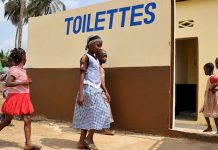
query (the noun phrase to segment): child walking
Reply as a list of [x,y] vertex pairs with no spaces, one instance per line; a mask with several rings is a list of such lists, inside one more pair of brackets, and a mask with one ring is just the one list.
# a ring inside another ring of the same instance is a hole
[[104,102],[102,95],[102,91],[100,87],[101,85],[99,65],[99,61],[96,57],[97,52],[102,46],[102,39],[97,35],[91,36],[87,39],[86,49],[89,51],[81,58],[80,65],[80,78],[79,91],[77,97],[77,102],[75,105],[74,115],[73,122],[73,128],[81,129],[80,140],[79,138],[78,148],[81,149],[88,148],[92,150],[98,150],[94,142],[93,137],[96,130],[101,130],[104,128],[109,128],[110,126],[109,111],[107,107]]
[[210,132],[212,131],[212,127],[211,126],[209,117],[214,118],[214,120],[217,130],[217,134],[218,132],[218,97],[216,93],[217,92],[213,92],[212,89],[214,86],[218,81],[218,77],[213,74],[214,66],[212,63],[208,63],[204,65],[204,69],[205,75],[207,75],[209,76],[209,80],[208,78],[205,92],[204,103],[203,107],[200,112],[202,112],[204,115],[205,119],[207,123],[207,128],[202,132]]
[[30,116],[34,111],[34,109],[30,100],[29,89],[29,85],[30,85],[32,81],[28,77],[23,67],[25,65],[26,61],[26,54],[24,50],[20,48],[18,49],[14,48],[10,53],[9,58],[13,61],[15,65],[10,68],[7,74],[6,83],[8,94],[4,103],[3,102],[2,111],[5,115],[5,120],[3,120],[0,124],[0,131],[5,127],[10,124],[14,115],[19,115],[23,116],[24,123],[24,127],[25,139],[26,140],[24,149],[28,150],[31,149],[40,149],[40,147],[32,144],[31,141],[31,121]]
[[[109,110],[110,114],[110,123],[113,123],[114,121],[112,114],[111,108],[110,105],[111,98],[106,87],[105,80],[105,71],[103,67],[103,64],[105,64],[107,60],[107,53],[104,49],[100,49],[97,54],[97,58],[99,59],[100,65],[100,69],[101,83],[101,87],[103,91],[103,93],[102,93],[105,103],[107,106]],[[114,135],[114,131],[113,133],[110,129],[103,129],[101,133],[107,135]]]

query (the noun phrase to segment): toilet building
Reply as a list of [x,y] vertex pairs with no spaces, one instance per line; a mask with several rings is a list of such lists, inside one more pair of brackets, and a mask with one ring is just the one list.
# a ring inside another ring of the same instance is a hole
[[[76,96],[79,86],[79,61],[82,55],[86,53],[85,48],[87,37],[91,35],[98,35],[102,37],[103,41],[103,49],[107,50],[108,54],[108,61],[105,65],[106,75],[106,84],[112,98],[111,106],[115,121],[114,126],[119,129],[150,133],[154,133],[167,134],[173,125],[173,114],[174,110],[173,106],[174,64],[174,0],[139,0],[129,1],[114,0],[108,2],[40,17],[30,18],[28,29],[28,37],[27,70],[34,83],[31,86],[31,96],[35,109],[36,115],[43,115],[49,118],[68,121],[72,120]],[[213,56],[216,48],[206,47],[201,49],[204,51],[200,56]],[[200,85],[204,85],[204,78],[202,70],[198,69],[199,73],[192,74],[199,74],[199,79]],[[187,37],[187,34],[182,33],[180,28],[175,30],[178,32],[177,38]],[[195,18],[185,18],[178,19],[185,20],[190,19],[196,22]],[[197,34],[193,34],[193,38],[192,44],[195,44],[195,38]],[[199,96],[204,89],[199,89]],[[205,62],[202,59],[199,66]],[[198,36],[198,43],[202,40]],[[194,83],[194,79],[189,80]],[[213,27],[217,26],[213,23]]]

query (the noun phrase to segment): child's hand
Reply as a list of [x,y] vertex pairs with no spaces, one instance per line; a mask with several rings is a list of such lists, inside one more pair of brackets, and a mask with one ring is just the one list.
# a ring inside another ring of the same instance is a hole
[[108,92],[106,93],[105,94],[107,98],[107,99],[108,104],[111,100],[111,98]]
[[28,78],[29,84],[33,83],[32,82],[32,79],[30,78]]
[[83,106],[84,100],[83,94],[81,93],[79,93],[78,96],[77,100],[77,104],[80,106]]
[[31,81],[29,80],[25,80],[23,81],[19,84],[24,85],[30,85],[28,84],[32,83],[32,79]]

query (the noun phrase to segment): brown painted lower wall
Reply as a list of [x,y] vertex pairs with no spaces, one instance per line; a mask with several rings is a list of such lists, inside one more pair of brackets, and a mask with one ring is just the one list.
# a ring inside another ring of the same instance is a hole
[[[170,112],[170,66],[165,66],[163,67],[147,67],[125,68],[106,68],[106,83],[112,98],[111,106],[115,121],[114,126],[119,129],[150,133],[166,134],[168,132]],[[79,69],[28,69],[28,73],[34,82],[31,86],[31,96],[35,109],[35,113],[38,115],[44,115],[49,118],[68,121],[71,121],[74,108],[75,100],[79,84]]]

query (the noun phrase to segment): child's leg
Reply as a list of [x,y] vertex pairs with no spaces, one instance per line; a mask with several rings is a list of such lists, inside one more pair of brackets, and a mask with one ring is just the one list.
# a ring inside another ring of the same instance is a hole
[[80,137],[78,145],[78,148],[85,148],[85,144],[84,140],[85,140],[87,134],[87,130],[85,130],[81,129]]
[[214,120],[217,130],[217,135],[218,133],[218,118],[214,118]]
[[207,121],[207,127],[208,125],[207,129],[206,129],[202,132],[208,132],[212,131],[212,128],[210,122],[209,117],[205,117],[206,123]]
[[26,145],[31,144],[31,120],[30,115],[25,115],[23,116],[24,124],[24,131],[25,135]]
[[92,150],[98,150],[98,149],[94,143],[93,137],[95,132],[95,131],[96,130],[93,129],[89,130],[89,133],[85,140],[85,142],[88,148]]
[[25,139],[26,141],[25,148],[23,149],[27,150],[32,149],[41,149],[41,146],[35,145],[34,146],[31,142],[31,120],[30,115],[24,115],[23,117],[24,123],[24,127]]
[[3,112],[2,116],[5,120],[5,114]]
[[10,124],[12,119],[13,119],[13,116],[9,115],[6,115],[5,113],[5,118],[0,124],[0,131],[5,127],[9,125]]
[[95,131],[96,130],[92,129],[88,131],[90,132],[89,133],[87,137],[86,138],[88,142],[88,143],[93,144],[94,144],[93,136],[94,136]]

